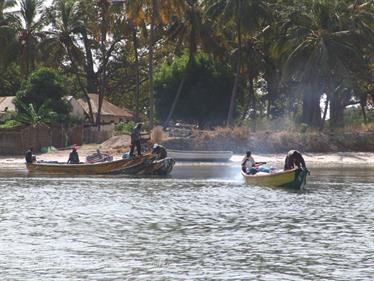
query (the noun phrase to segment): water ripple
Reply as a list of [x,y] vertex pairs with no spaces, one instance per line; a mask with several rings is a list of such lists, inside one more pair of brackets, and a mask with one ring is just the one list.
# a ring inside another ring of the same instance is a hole
[[164,179],[152,178],[140,179],[118,178],[84,178],[2,177],[0,185],[1,204],[0,209],[0,279],[16,280],[192,280],[371,280],[374,275],[374,204],[373,176],[335,171],[326,172],[310,177],[306,192],[301,193],[257,187],[247,187],[242,180],[223,178],[212,179],[181,177]]

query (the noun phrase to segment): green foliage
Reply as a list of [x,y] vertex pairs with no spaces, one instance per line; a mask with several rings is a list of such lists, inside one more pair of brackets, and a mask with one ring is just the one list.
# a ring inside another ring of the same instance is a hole
[[[349,107],[351,108],[347,108],[344,114],[345,123],[348,125],[362,124],[364,121],[361,107]],[[366,111],[367,119],[368,123],[374,122],[374,109],[366,109]]]
[[300,125],[300,133],[305,134],[307,131],[309,127],[308,124],[302,123]]
[[132,121],[128,121],[130,122],[119,122],[119,123],[115,125],[115,131],[121,134],[131,134],[131,133],[134,128],[136,124]]
[[13,63],[2,69],[0,64],[0,96],[15,96],[20,86],[21,82],[19,67],[17,64]]
[[[288,115],[297,123],[305,123],[311,126],[321,126],[320,101],[321,95],[326,94],[330,101],[330,122],[325,122],[324,127],[329,123],[333,126],[340,122],[350,102],[344,93],[364,104],[362,96],[373,93],[374,2],[365,0],[341,0],[337,1],[319,0],[275,0],[269,1],[251,0],[131,1],[88,1],[60,0],[52,1],[47,10],[42,7],[46,1],[36,0],[0,1],[0,96],[16,95],[26,105],[32,104],[36,113],[44,103],[48,104],[49,110],[58,113],[58,122],[76,122],[67,119],[68,108],[61,99],[65,87],[78,98],[88,93],[103,93],[105,98],[117,105],[139,110],[141,119],[149,117],[153,104],[153,88],[150,69],[159,70],[156,79],[156,91],[158,119],[165,119],[186,69],[187,55],[176,59],[186,48],[192,58],[198,51],[205,52],[207,56],[199,55],[191,72],[186,79],[181,96],[173,115],[173,119],[196,122],[207,127],[222,124],[228,114],[229,96],[232,92],[238,93],[234,105],[235,119],[242,124],[260,124],[273,119],[281,119]],[[41,66],[50,66],[58,72],[38,71],[31,76],[31,72]],[[344,118],[349,123],[362,120],[360,115]],[[237,90],[233,91],[233,76],[238,78]],[[241,68],[236,68],[240,52]],[[21,77],[28,80],[21,86]],[[64,74],[64,83],[58,73]],[[368,112],[369,123],[372,115]]]
[[[56,121],[65,121],[67,120],[70,109],[68,102],[62,98],[66,95],[66,90],[64,80],[61,75],[59,75],[57,71],[47,68],[41,68],[32,73],[28,80],[23,82],[21,88],[17,93],[16,104],[25,104],[27,105],[32,104],[35,112],[48,110],[57,114]],[[20,113],[28,113],[23,106],[20,107],[16,106]]]
[[[230,100],[231,89],[233,81],[231,70],[227,65],[215,63],[211,58],[204,54],[198,54],[195,58],[192,69],[188,74],[185,84],[178,103],[175,110],[174,117],[177,120],[182,120],[186,122],[198,122],[201,127],[211,127],[223,124],[226,118]],[[187,55],[174,59],[172,63],[168,63],[164,64],[156,75],[155,80],[156,109],[158,118],[165,120],[179,86],[179,84],[185,72],[188,59]]]
[[50,110],[50,105],[48,101],[41,105],[37,111],[31,103],[27,105],[20,100],[16,100],[16,107],[20,110],[16,116],[16,121],[22,124],[31,125],[34,127],[54,123],[57,121],[58,115],[54,112]]
[[0,125],[1,130],[2,129],[7,128],[13,128],[18,127],[23,125],[23,124],[16,120],[7,120],[5,123]]

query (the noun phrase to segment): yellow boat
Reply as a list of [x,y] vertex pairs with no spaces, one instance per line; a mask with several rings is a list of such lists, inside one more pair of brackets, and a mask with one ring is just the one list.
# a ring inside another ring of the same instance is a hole
[[130,159],[124,159],[113,161],[107,162],[103,162],[88,164],[70,164],[54,162],[43,162],[43,161],[31,163],[26,164],[28,171],[32,173],[60,174],[75,175],[84,175],[107,174],[135,174],[145,168],[151,166],[155,156],[151,154],[147,154],[141,157],[137,157]]
[[284,171],[274,173],[260,174],[251,175],[247,174],[242,171],[242,174],[245,179],[246,183],[250,185],[264,186],[273,187],[283,187],[288,188],[301,189],[306,183],[306,179],[308,172],[307,170],[297,169],[292,170]]

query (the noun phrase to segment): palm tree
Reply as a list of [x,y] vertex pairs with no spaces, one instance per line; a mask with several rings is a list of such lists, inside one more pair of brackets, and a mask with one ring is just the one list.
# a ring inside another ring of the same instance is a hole
[[291,14],[289,24],[293,27],[287,29],[286,36],[292,44],[293,48],[286,61],[285,74],[304,85],[303,96],[303,122],[312,126],[317,127],[321,126],[321,120],[320,97],[323,92],[326,92],[331,101],[330,105],[332,116],[332,123],[334,124],[334,118],[342,118],[340,110],[337,116],[334,111],[340,103],[337,99],[339,99],[339,95],[335,93],[334,89],[341,88],[337,86],[342,86],[349,87],[352,83],[352,74],[353,66],[363,66],[364,62],[361,54],[355,41],[358,35],[355,30],[349,29],[342,25],[342,13],[339,12],[340,6],[330,1],[314,1],[309,14]]
[[17,30],[19,43],[20,43],[20,59],[21,71],[24,78],[27,78],[30,73],[35,67],[35,62],[37,58],[38,54],[38,45],[40,41],[45,35],[43,31],[44,23],[44,16],[45,15],[41,14],[43,6],[43,0],[20,0],[19,4],[20,6],[20,10],[17,14],[17,20],[15,24],[15,29]]
[[[171,34],[170,38],[173,39],[177,38],[178,42],[178,50],[181,44],[184,40],[188,46],[189,56],[185,72],[180,83],[175,97],[172,104],[168,115],[164,123],[164,127],[168,126],[182,91],[185,82],[189,73],[193,69],[194,58],[198,48],[198,43],[203,44],[204,41],[208,41],[211,36],[205,32],[208,28],[206,21],[204,22],[202,9],[197,5],[199,4],[197,0],[186,1],[187,6],[185,12],[185,16],[177,19],[171,26],[169,31]],[[204,38],[203,35],[208,35]]]
[[253,122],[252,130],[256,132],[256,119],[257,103],[257,99],[254,85],[256,80],[264,71],[266,67],[266,60],[265,55],[262,49],[263,48],[261,40],[258,39],[258,37],[251,37],[246,39],[242,50],[244,58],[243,61],[243,71],[246,75],[248,83],[248,91],[247,104],[244,109],[242,115],[241,124],[251,108],[251,112],[250,116]]
[[242,38],[243,28],[247,31],[252,32],[259,29],[263,25],[264,21],[267,17],[268,13],[267,9],[263,1],[257,0],[205,0],[206,9],[208,14],[214,17],[221,16],[224,22],[223,26],[227,26],[230,21],[235,22],[236,30],[236,63],[235,78],[232,92],[230,102],[229,110],[227,118],[227,126],[233,126],[234,116],[235,102],[239,85],[240,74],[242,62]]
[[84,96],[87,101],[89,110],[89,118],[92,124],[94,121],[92,107],[87,88],[84,84],[80,76],[80,65],[83,64],[84,56],[81,49],[78,47],[79,43],[77,39],[77,35],[82,28],[82,24],[78,12],[78,6],[76,2],[72,0],[56,0],[52,9],[48,11],[47,16],[48,21],[51,25],[51,29],[47,33],[48,37],[44,40],[42,49],[49,50],[50,56],[59,62],[63,61],[63,57],[67,56],[69,60],[81,90],[83,92]]
[[147,22],[149,26],[148,43],[148,63],[149,71],[148,69],[149,89],[149,127],[153,129],[154,123],[154,110],[155,106],[154,97],[154,84],[153,80],[154,64],[154,50],[156,41],[155,34],[157,25],[165,25],[169,20],[171,14],[181,15],[182,11],[183,2],[179,0],[128,0],[129,11],[129,15],[135,22]]
[[6,54],[8,49],[6,47],[10,46],[10,42],[14,39],[14,31],[12,27],[12,18],[10,13],[4,11],[15,6],[16,2],[13,0],[0,0],[0,45],[2,46],[0,49],[0,62],[8,57]]
[[139,50],[139,45],[137,35],[137,27],[133,25],[132,26],[132,37],[134,53],[135,66],[136,70],[136,77],[135,96],[135,119],[137,123],[139,120],[139,114],[140,108],[139,110],[140,104],[140,66],[138,48]]

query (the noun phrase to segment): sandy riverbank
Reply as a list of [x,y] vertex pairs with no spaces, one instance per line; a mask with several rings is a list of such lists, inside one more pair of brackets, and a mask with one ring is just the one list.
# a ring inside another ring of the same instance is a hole
[[[374,167],[374,153],[370,152],[338,152],[334,153],[304,153],[304,157],[308,167],[335,167],[357,165],[368,167]],[[70,150],[60,150],[42,154],[37,154],[37,159],[39,160],[64,162],[67,161]],[[282,166],[284,161],[285,155],[284,153],[280,154],[254,154],[255,160],[258,161],[265,161],[275,166]],[[24,158],[21,156],[2,156],[0,159],[0,168],[14,168],[23,167],[24,163]],[[78,148],[78,151],[81,161],[84,161],[86,156],[95,152],[100,145],[91,144],[89,145],[84,145]],[[242,158],[242,155],[234,155],[228,165],[235,165],[239,164]],[[115,159],[121,157],[121,154],[113,154]]]

